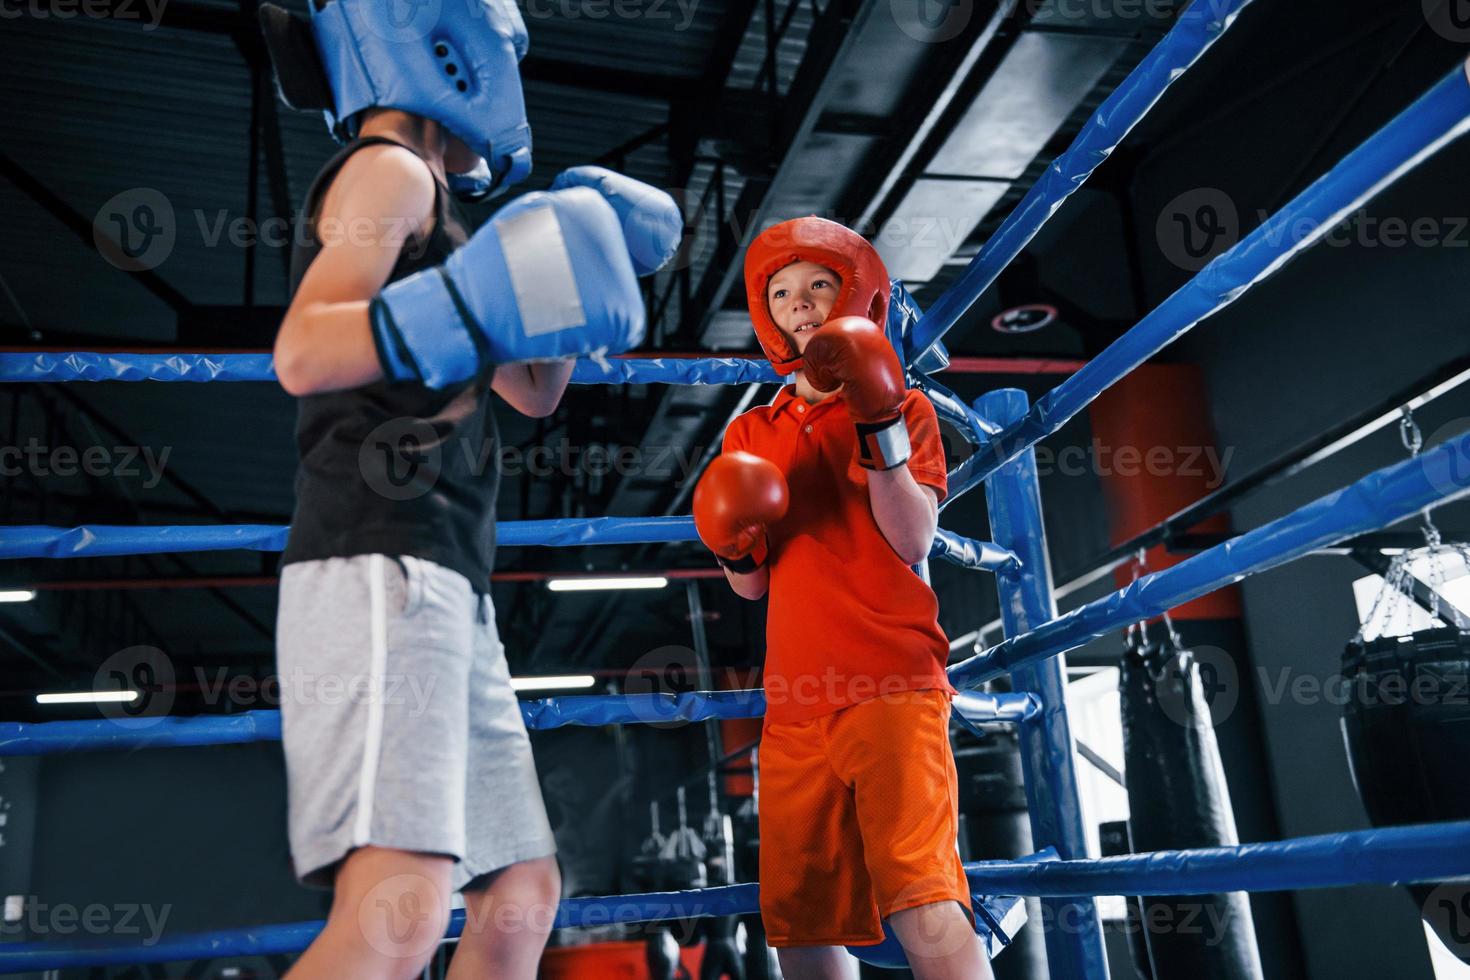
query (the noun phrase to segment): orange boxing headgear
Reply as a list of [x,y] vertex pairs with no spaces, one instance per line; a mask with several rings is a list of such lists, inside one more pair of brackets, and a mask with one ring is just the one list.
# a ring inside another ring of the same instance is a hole
[[766,294],[769,281],[778,270],[796,261],[811,261],[830,268],[843,280],[828,319],[849,315],[864,316],[881,327],[886,324],[891,287],[887,271],[876,250],[866,239],[839,223],[813,216],[781,222],[765,230],[750,245],[745,259],[744,270],[750,317],[762,348],[780,375],[788,375],[802,367],[800,354],[772,320]]

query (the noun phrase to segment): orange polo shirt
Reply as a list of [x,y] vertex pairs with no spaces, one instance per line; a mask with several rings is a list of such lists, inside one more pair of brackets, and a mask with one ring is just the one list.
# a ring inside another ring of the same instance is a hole
[[[746,451],[774,462],[784,472],[791,494],[786,518],[769,529],[770,586],[764,683],[767,697],[766,723],[804,721],[878,696],[907,690],[952,689],[945,673],[949,642],[937,621],[938,603],[932,589],[892,550],[872,515],[867,486],[868,472],[857,463],[857,435],[839,394],[811,406],[797,396],[793,385],[785,387],[772,405],[745,412],[727,427],[723,451]],[[919,391],[909,390],[902,406],[913,450],[907,465],[918,483],[934,488],[942,501],[947,492],[947,475],[937,419],[932,405]]]

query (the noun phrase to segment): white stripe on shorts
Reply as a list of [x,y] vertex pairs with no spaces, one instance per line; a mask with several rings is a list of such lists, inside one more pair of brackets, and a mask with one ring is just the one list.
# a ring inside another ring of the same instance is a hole
[[359,793],[353,839],[355,845],[360,846],[369,842],[383,727],[384,699],[378,696],[386,670],[387,642],[387,626],[385,560],[382,554],[372,554],[369,563],[370,614],[369,618],[370,640],[369,682],[367,689],[369,699],[367,722],[359,781]]

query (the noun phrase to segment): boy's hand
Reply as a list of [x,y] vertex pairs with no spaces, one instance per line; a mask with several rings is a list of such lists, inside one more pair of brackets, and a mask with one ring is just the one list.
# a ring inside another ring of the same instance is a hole
[[825,323],[809,340],[802,354],[806,379],[819,391],[831,391],[842,385],[844,403],[858,430],[859,463],[867,469],[888,470],[905,463],[911,454],[908,435],[901,411],[906,392],[904,370],[886,336],[875,324],[863,317],[847,316]]
[[722,565],[737,573],[747,574],[764,565],[767,554],[767,527],[783,518],[789,505],[789,491],[783,474],[774,463],[749,453],[737,451],[722,454],[712,461],[699,481],[693,496],[693,514],[700,539],[716,556]]

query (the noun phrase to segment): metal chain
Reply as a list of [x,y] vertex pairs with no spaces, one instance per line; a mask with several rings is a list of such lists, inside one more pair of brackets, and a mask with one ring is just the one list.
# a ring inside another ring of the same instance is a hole
[[1423,435],[1415,419],[1411,408],[1406,405],[1401,408],[1400,431],[1400,437],[1406,450],[1410,453],[1411,457],[1418,457],[1423,445]]
[[[1398,616],[1400,610],[1412,601],[1415,562],[1420,558],[1427,559],[1430,613],[1433,619],[1439,620],[1441,608],[1441,590],[1449,577],[1443,560],[1445,551],[1454,551],[1470,571],[1470,547],[1463,543],[1445,543],[1441,532],[1433,520],[1430,506],[1422,511],[1421,518],[1425,547],[1421,549],[1406,549],[1393,558],[1383,580],[1383,584],[1367,616],[1355,636],[1355,641],[1361,643],[1373,626],[1383,619],[1383,630],[1375,635],[1383,635]],[[1417,458],[1423,449],[1424,437],[1411,408],[1403,405],[1399,422],[1400,440],[1411,458]]]
[[1383,583],[1367,616],[1361,624],[1355,636],[1355,642],[1362,643],[1365,639],[1371,626],[1378,622],[1385,603],[1390,603],[1385,620],[1391,623],[1399,608],[1403,595],[1402,589],[1410,552],[1406,550],[1392,558],[1389,569],[1383,578]]
[[[1141,657],[1147,646],[1147,638],[1143,623],[1136,622],[1131,624],[1125,629],[1124,640],[1125,653],[1130,652],[1137,652]],[[1131,584],[1137,582],[1140,576],[1140,571],[1146,567],[1146,552],[1144,548],[1139,548],[1131,564]]]

